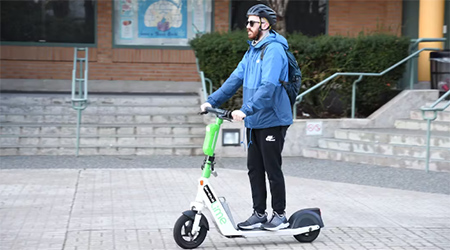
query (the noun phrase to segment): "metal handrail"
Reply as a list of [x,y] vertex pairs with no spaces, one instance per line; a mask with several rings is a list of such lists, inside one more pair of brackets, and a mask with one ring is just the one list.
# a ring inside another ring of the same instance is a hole
[[[88,92],[88,60],[89,62],[88,53],[88,47],[80,48],[74,47],[74,62],[72,74],[72,89],[71,98],[72,108],[77,111],[77,117],[76,140],[76,157],[79,153],[80,135],[81,112],[87,108]],[[78,51],[85,51],[85,58],[79,58],[78,56]],[[78,71],[79,75],[77,78],[77,65],[79,62],[79,67]],[[84,70],[82,69],[84,65]]]
[[[414,43],[410,45],[409,52],[410,53],[417,49],[418,44],[424,42],[445,42],[446,40],[446,38],[421,38],[417,39],[411,39],[411,41],[409,41]],[[409,61],[409,72],[410,76],[409,81],[410,79],[410,89],[413,89],[413,87],[415,79],[415,73],[413,69],[414,65],[414,59],[413,59]]]
[[420,38],[418,39],[411,39],[411,42],[414,42],[414,44],[412,44],[410,48],[411,50],[416,48],[417,47],[419,43],[426,42],[445,42],[446,40],[446,38]]
[[387,69],[379,73],[372,73],[352,72],[336,73],[310,88],[306,91],[300,94],[296,98],[296,102],[294,103],[293,114],[294,120],[297,115],[297,105],[302,101],[302,97],[325,84],[334,78],[338,76],[359,76],[359,78],[353,82],[352,91],[352,101],[351,114],[351,118],[354,118],[355,114],[356,92],[356,84],[361,81],[364,76],[381,76],[387,73],[396,67],[400,65],[414,57],[423,51],[427,50],[428,51],[437,51],[441,49],[435,48],[423,48],[406,57],[398,62]]
[[[198,59],[195,55],[196,60],[196,62],[197,72],[199,73],[201,80],[202,84],[202,88],[204,97],[205,102],[206,101],[208,97],[212,92],[212,81],[204,76],[204,72],[200,70],[199,63],[198,64]],[[200,31],[193,23],[192,26],[195,31],[196,36],[201,36],[206,33]],[[209,94],[206,88],[206,80],[209,84]],[[195,50],[194,53],[195,54]]]
[[[436,107],[436,106],[450,96],[450,91],[446,91],[448,92],[445,94],[432,104],[431,106],[427,107],[421,107],[422,115],[423,119],[428,121],[427,122],[427,134],[426,142],[427,140],[426,149],[426,169],[427,173],[429,171],[430,151],[430,147],[431,127],[431,122],[434,121],[437,117],[437,112],[439,112],[443,111],[450,106],[450,101],[449,101],[442,107]],[[428,117],[426,116],[426,112],[433,112],[433,116],[432,117]]]
[[[204,72],[200,70],[199,63],[198,64],[198,59],[196,56],[196,63],[197,71],[200,75],[201,80],[202,84],[202,88],[204,97],[205,102],[210,94],[211,94],[212,90],[212,81],[204,76]],[[209,94],[206,88],[206,80],[209,84]]]
[[[82,103],[87,101],[88,97],[87,85],[88,65],[88,47],[84,48],[74,48],[74,64],[72,74],[72,90],[71,94],[72,100],[72,107],[75,109],[79,110],[79,109],[83,110],[87,107]],[[85,51],[85,58],[78,58],[78,51]],[[77,71],[77,64],[79,61],[79,79],[76,75]],[[83,73],[83,62],[85,62],[85,69]],[[78,85],[78,90],[77,88]]]

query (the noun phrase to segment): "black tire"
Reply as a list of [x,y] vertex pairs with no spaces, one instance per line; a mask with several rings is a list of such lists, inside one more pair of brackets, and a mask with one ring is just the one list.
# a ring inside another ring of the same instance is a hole
[[302,234],[294,235],[295,239],[296,239],[300,242],[305,243],[309,243],[313,241],[317,238],[320,233],[320,229],[317,230]]
[[199,232],[195,235],[191,235],[191,230],[194,220],[184,215],[181,215],[176,222],[174,226],[173,232],[174,240],[181,248],[186,249],[191,249],[196,248],[202,244],[205,239],[207,234],[207,229],[201,225]]
[[[317,238],[320,233],[320,228],[317,230],[312,231],[302,234],[294,235],[294,238],[303,243],[308,243],[313,241]],[[310,217],[306,217],[297,221],[293,227],[294,228],[304,227],[312,225],[317,225],[319,224],[318,221],[314,220]]]

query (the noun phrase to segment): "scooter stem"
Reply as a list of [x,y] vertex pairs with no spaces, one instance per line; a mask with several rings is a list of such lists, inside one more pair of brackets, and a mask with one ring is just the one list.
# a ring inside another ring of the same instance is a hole
[[211,174],[211,167],[212,161],[211,163],[210,157],[213,157],[219,133],[220,127],[224,120],[220,118],[216,118],[216,122],[208,125],[206,128],[206,133],[204,142],[203,147],[203,151],[206,156],[210,156],[206,159],[202,175],[202,177],[207,178],[209,178]]

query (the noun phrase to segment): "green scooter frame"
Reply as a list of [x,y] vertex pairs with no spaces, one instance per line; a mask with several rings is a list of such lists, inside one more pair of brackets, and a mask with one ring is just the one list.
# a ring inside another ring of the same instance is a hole
[[174,225],[173,234],[175,242],[181,247],[185,249],[192,249],[201,245],[206,237],[209,228],[209,224],[204,214],[204,210],[209,210],[215,223],[216,227],[222,235],[229,238],[242,237],[260,237],[293,235],[300,242],[312,242],[318,237],[320,230],[324,225],[321,216],[321,212],[319,208],[313,208],[303,209],[293,213],[289,219],[289,227],[276,231],[269,231],[261,229],[247,230],[241,230],[237,228],[225,198],[217,196],[209,180],[211,175],[218,176],[214,169],[214,152],[218,137],[220,127],[224,120],[232,121],[231,111],[212,108],[207,108],[205,113],[211,113],[216,115],[216,122],[208,125],[206,128],[206,134],[203,146],[203,150],[205,154],[204,164],[202,166],[202,176],[198,181],[198,188],[196,198],[190,205],[190,210],[184,211]]

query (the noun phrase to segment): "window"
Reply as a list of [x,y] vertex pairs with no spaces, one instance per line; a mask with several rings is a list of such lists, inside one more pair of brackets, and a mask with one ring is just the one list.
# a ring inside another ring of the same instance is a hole
[[95,1],[91,0],[13,0],[0,0],[1,16],[1,41],[5,42],[28,42],[51,43],[58,43],[91,44],[95,43]]
[[188,46],[189,39],[194,38],[196,34],[210,32],[212,29],[212,0],[114,0],[114,42],[116,45],[161,46]]
[[[287,33],[300,32],[309,36],[315,36],[327,33],[326,32],[326,17],[327,0],[290,0],[285,15],[286,29]],[[245,29],[245,22],[247,19],[246,14],[248,9],[252,6],[262,2],[253,0],[249,1],[245,0],[232,0],[231,27],[233,29]]]

